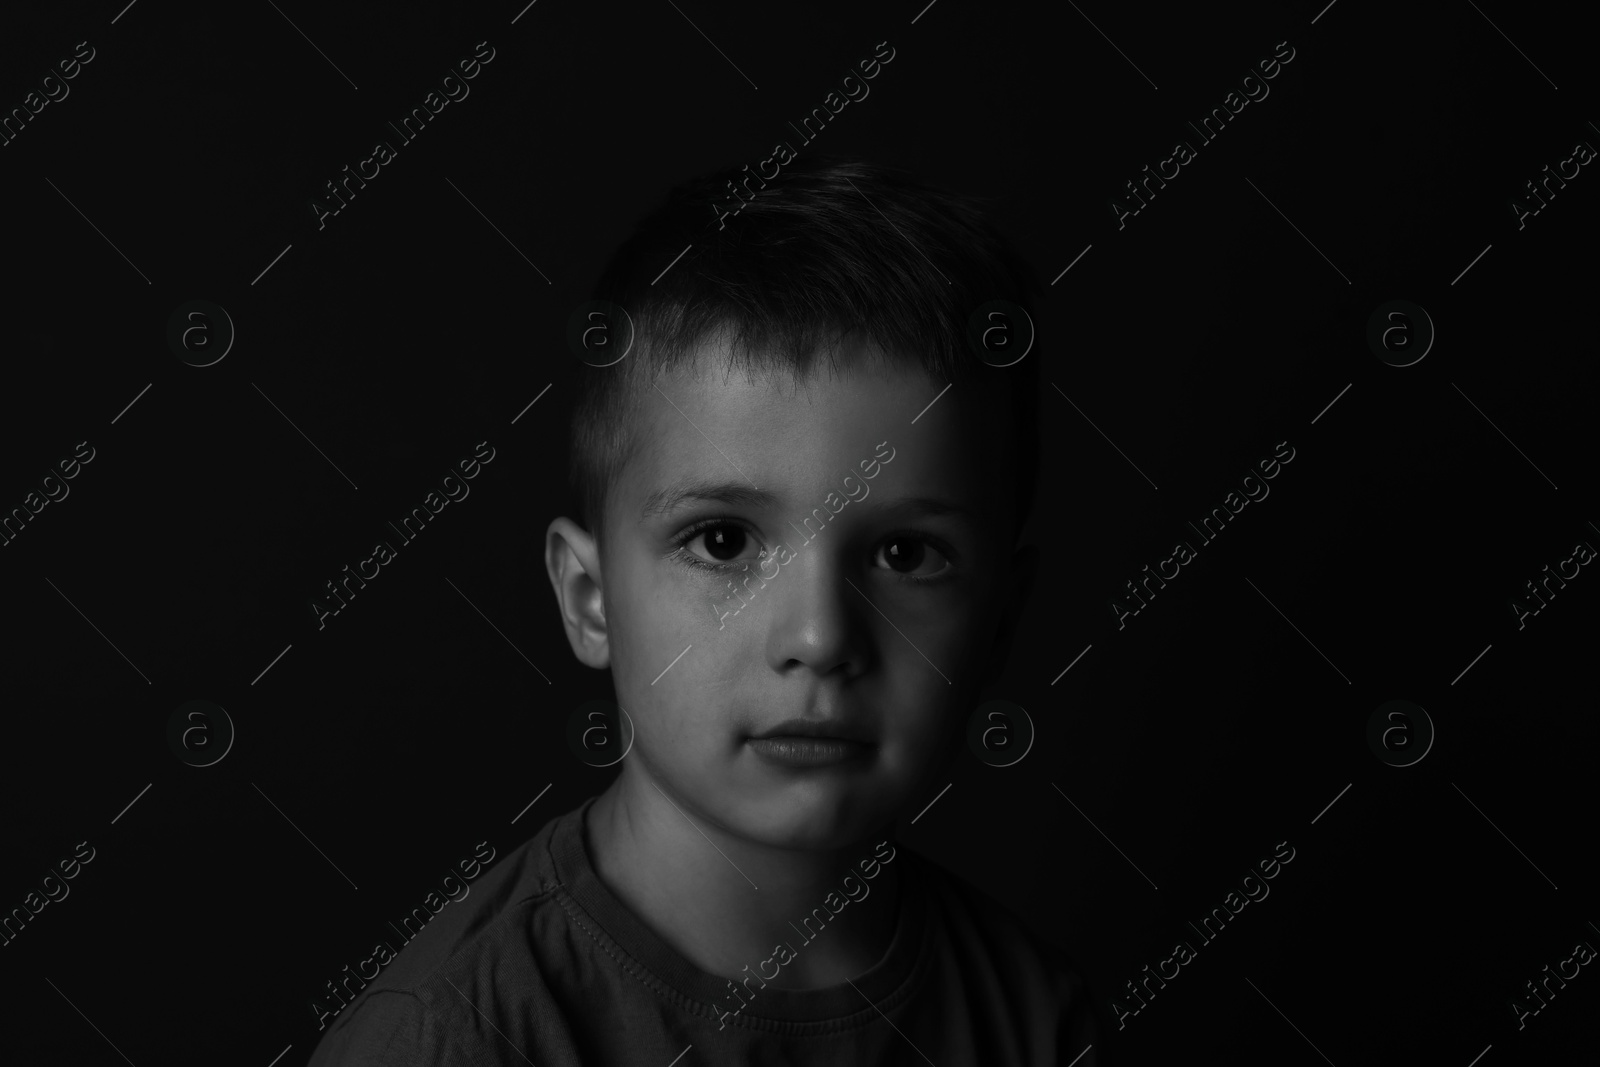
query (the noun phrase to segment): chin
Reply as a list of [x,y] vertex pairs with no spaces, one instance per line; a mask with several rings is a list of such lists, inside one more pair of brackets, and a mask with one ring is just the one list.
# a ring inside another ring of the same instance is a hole
[[831,796],[808,790],[809,795],[797,796],[792,791],[770,798],[747,823],[751,837],[773,846],[809,851],[828,851],[847,847],[868,836],[889,817],[888,809],[855,791],[832,791]]

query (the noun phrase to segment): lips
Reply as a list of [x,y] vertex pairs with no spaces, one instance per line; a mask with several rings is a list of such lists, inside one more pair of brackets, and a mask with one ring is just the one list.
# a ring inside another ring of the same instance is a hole
[[751,739],[771,739],[786,738],[848,741],[864,745],[874,745],[874,737],[861,724],[842,719],[812,719],[792,718],[758,733],[752,734]]
[[869,743],[827,737],[773,736],[764,738],[752,738],[747,743],[750,750],[767,763],[790,768],[807,768],[839,765],[861,767],[870,765],[877,748]]
[[792,769],[832,766],[865,766],[871,763],[877,750],[876,736],[861,722],[842,718],[792,718],[748,737],[746,742],[750,750],[767,763]]

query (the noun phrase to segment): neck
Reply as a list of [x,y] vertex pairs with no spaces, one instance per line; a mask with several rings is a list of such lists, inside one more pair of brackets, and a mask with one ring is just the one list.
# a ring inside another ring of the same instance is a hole
[[763,976],[776,988],[805,989],[835,985],[859,976],[879,961],[892,941],[899,901],[899,864],[886,863],[870,883],[855,871],[856,899],[847,896],[841,883],[858,863],[872,857],[873,843],[888,836],[888,827],[873,839],[821,851],[771,846],[736,834],[654,781],[638,759],[624,761],[623,772],[589,810],[586,841],[592,864],[602,883],[660,938],[703,971],[725,979],[755,971],[785,944],[789,949],[775,979],[769,962]]

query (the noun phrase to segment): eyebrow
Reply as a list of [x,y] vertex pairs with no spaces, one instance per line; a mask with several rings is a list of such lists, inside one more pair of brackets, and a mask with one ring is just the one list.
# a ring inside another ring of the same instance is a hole
[[[656,490],[647,495],[641,509],[642,518],[648,519],[668,514],[690,503],[708,502],[757,509],[776,509],[783,500],[778,494],[737,482],[685,481]],[[889,510],[904,512],[920,517],[957,517],[976,522],[979,516],[971,509],[946,500],[928,497],[912,497],[895,500],[884,505]]]
[[755,508],[773,508],[781,501],[777,494],[735,482],[686,481],[656,490],[647,495],[641,509],[642,516],[647,519],[667,514],[691,502],[711,502]]

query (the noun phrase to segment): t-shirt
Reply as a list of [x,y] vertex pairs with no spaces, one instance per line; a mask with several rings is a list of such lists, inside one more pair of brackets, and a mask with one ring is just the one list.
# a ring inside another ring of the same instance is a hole
[[468,896],[447,906],[329,1023],[309,1067],[527,1067],[713,1067],[836,1067],[906,1065],[1009,1067],[1094,1067],[1094,1020],[1084,984],[1059,951],[1029,935],[1015,917],[971,885],[901,847],[890,861],[901,865],[901,901],[891,944],[872,969],[844,984],[794,991],[740,982],[749,1002],[731,994],[730,977],[704,973],[657,936],[598,879],[586,851],[584,825],[592,799],[554,819],[475,882]]

